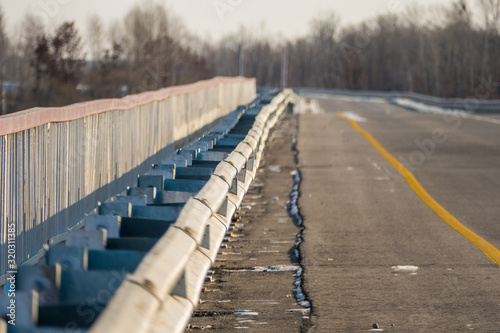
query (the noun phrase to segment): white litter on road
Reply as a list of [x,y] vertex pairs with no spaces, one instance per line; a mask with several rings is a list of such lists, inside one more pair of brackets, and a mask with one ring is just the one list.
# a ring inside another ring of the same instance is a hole
[[222,271],[227,272],[297,272],[300,268],[299,266],[289,265],[277,265],[273,266],[258,266],[247,269],[246,268],[240,269],[222,269]]
[[419,268],[418,266],[406,265],[399,265],[395,266],[392,266],[393,271],[396,272],[402,272],[411,273],[416,272]]
[[263,266],[253,267],[253,271],[260,272],[268,271],[279,272],[285,272],[289,271],[294,272],[298,270],[299,268],[298,266],[290,265],[278,265],[274,266]]
[[280,173],[281,171],[281,166],[270,166],[268,169],[273,172]]
[[234,314],[237,315],[256,316],[260,315],[256,312],[255,312],[248,310],[238,310],[234,311]]

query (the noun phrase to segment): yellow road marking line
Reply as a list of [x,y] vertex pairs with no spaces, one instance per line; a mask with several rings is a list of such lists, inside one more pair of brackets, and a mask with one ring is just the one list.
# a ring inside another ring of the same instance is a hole
[[450,226],[478,247],[494,262],[500,266],[500,251],[488,242],[466,227],[436,201],[432,198],[416,179],[412,173],[401,163],[394,157],[368,132],[360,127],[355,120],[349,119],[340,113],[337,113],[337,116],[350,122],[351,126],[368,140],[380,154],[388,160],[392,166],[396,168],[401,175],[402,175],[409,185],[420,198],[426,204]]

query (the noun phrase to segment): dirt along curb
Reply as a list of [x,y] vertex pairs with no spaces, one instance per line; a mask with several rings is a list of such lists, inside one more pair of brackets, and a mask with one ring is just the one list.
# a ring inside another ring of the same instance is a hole
[[211,275],[207,278],[201,298],[201,303],[196,310],[187,330],[210,330],[229,331],[245,329],[250,331],[273,332],[305,332],[310,324],[310,304],[301,288],[303,273],[296,241],[300,240],[301,229],[297,224],[300,220],[291,217],[289,212],[298,213],[297,208],[292,205],[298,197],[298,192],[291,193],[298,188],[299,175],[296,169],[296,163],[293,145],[296,133],[296,116],[290,113],[285,113],[271,134],[257,176],[244,199],[239,217],[233,224],[221,248]]

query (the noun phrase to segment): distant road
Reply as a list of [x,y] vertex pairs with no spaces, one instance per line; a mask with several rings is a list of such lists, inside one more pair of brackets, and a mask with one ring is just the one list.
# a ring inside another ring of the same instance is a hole
[[313,306],[313,329],[318,332],[360,332],[364,331],[415,332],[500,332],[500,268],[477,246],[453,229],[422,200],[395,169],[349,121],[338,116],[337,111],[354,121],[366,131],[392,156],[398,159],[437,203],[463,225],[496,249],[500,247],[500,116],[489,115],[484,119],[465,118],[457,116],[411,112],[385,102],[358,101],[342,98],[320,98],[319,104],[325,113],[300,115],[298,141],[299,165],[302,176],[300,204],[306,228],[301,251],[306,272],[305,287]]

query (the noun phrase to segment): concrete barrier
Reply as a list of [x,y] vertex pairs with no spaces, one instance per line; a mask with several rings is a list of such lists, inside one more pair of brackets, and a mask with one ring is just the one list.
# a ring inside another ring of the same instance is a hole
[[0,254],[0,275],[5,274],[7,263],[7,247],[8,225],[14,225],[17,263],[21,263],[37,255],[38,251],[54,236],[62,234],[95,208],[98,202],[120,192],[137,181],[136,176],[150,169],[153,160],[164,159],[185,144],[195,139],[210,126],[217,126],[217,120],[227,115],[239,105],[249,103],[256,95],[255,79],[219,77],[189,85],[173,87],[118,99],[101,100],[57,108],[38,108],[0,117]]

